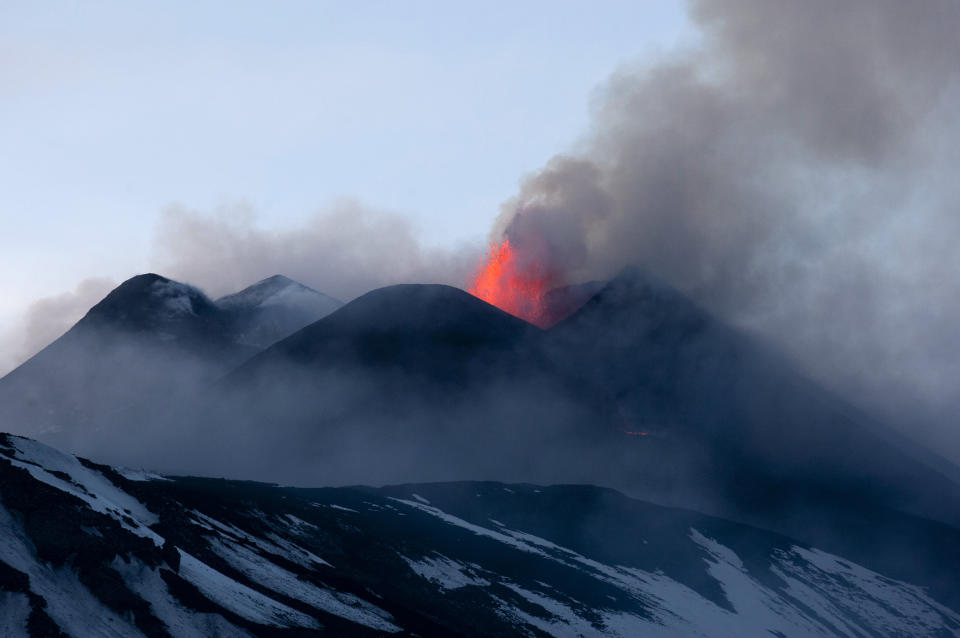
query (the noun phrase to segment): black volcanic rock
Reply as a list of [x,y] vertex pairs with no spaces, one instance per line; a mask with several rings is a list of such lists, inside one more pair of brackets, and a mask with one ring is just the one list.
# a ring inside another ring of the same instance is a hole
[[193,342],[222,340],[227,327],[223,315],[214,303],[203,293],[194,287],[153,274],[146,274],[136,276],[122,283],[91,309],[78,325],[117,329],[133,333],[160,333],[172,338]]
[[[532,326],[456,288],[442,285],[422,285],[406,284],[377,289],[360,297],[328,317],[311,325],[277,344],[249,363],[246,368],[268,365],[271,360],[291,361],[310,366],[325,366],[336,360],[336,365],[385,365],[401,367],[421,366],[465,370],[472,359],[499,355],[518,347],[539,331]],[[237,374],[248,374],[242,370]]]
[[323,340],[328,334],[376,335],[388,337],[497,344],[513,342],[533,329],[529,324],[454,287],[443,285],[419,284],[400,284],[374,290],[356,299],[325,321],[316,323],[281,344],[279,350],[288,351],[308,341]]

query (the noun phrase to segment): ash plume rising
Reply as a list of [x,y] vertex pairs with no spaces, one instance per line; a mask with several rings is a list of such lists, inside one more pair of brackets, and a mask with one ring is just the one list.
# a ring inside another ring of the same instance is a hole
[[342,201],[320,210],[294,227],[282,230],[268,229],[258,224],[255,210],[246,204],[227,205],[208,213],[177,206],[168,207],[160,217],[154,240],[153,265],[157,271],[199,286],[210,295],[218,296],[235,292],[255,281],[279,273],[346,302],[372,289],[392,284],[417,282],[462,284],[478,252],[477,247],[465,246],[455,249],[434,248],[423,244],[414,225],[402,216],[369,208],[351,201]]
[[959,412],[955,380],[960,369],[960,257],[954,242],[960,235],[960,194],[950,178],[959,159],[960,123],[955,106],[960,98],[960,5],[952,0],[906,3],[893,0],[814,1],[700,0],[689,7],[702,36],[695,47],[616,72],[595,96],[592,128],[572,153],[558,155],[523,181],[518,194],[504,205],[490,238],[494,247],[509,243],[522,277],[547,280],[554,286],[608,277],[627,264],[637,264],[689,294],[718,314],[761,332],[797,358],[814,374],[881,414],[902,421],[907,414],[920,436],[960,461],[960,435],[943,423]]

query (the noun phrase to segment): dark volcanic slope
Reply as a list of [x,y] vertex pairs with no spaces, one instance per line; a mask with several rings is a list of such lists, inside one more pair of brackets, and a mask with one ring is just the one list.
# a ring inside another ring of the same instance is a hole
[[456,288],[440,285],[415,285],[411,284],[386,287],[367,293],[328,317],[309,326],[272,347],[242,367],[234,376],[238,378],[254,374],[275,364],[287,365],[292,362],[311,368],[358,366],[389,369],[432,377],[437,382],[461,380],[471,372],[471,366],[500,356],[518,347],[538,331],[532,326]]
[[552,326],[571,315],[579,309],[596,294],[605,287],[607,282],[603,281],[590,281],[585,283],[563,286],[552,289],[545,294],[542,300],[543,305],[542,314],[543,320],[541,325]]
[[[960,631],[960,617],[946,588],[923,589],[924,579],[908,584],[851,560],[774,534],[687,511],[658,507],[597,487],[467,483],[428,484],[381,488],[295,489],[248,482],[163,477],[92,464],[22,438],[0,435],[0,632],[5,636],[143,636],[444,636],[810,636],[946,636]],[[958,544],[955,533],[942,539],[942,560],[956,562]]]
[[194,287],[153,274],[135,276],[114,289],[63,336],[0,381],[0,421],[7,428],[92,455],[123,447],[126,441],[148,427],[159,412],[210,385],[228,371],[264,347],[331,312],[342,303],[278,275],[215,302]]
[[203,293],[193,287],[152,274],[131,277],[98,303],[69,331],[0,381],[0,419],[7,428],[56,440],[73,450],[78,445],[93,453],[95,447],[83,447],[94,432],[132,425],[145,412],[138,407],[168,399],[195,385],[208,382],[255,351],[232,340],[227,317]]
[[583,308],[548,333],[554,360],[588,384],[603,385],[614,397],[627,430],[648,432],[641,442],[650,452],[637,460],[650,470],[651,482],[661,479],[675,490],[683,480],[701,484],[708,498],[695,505],[716,508],[717,500],[752,513],[791,508],[785,500],[803,496],[813,502],[871,503],[911,511],[960,525],[960,487],[935,470],[902,451],[877,423],[800,375],[789,364],[752,339],[716,320],[676,291],[634,270],[626,271],[590,300]]
[[682,505],[771,527],[810,541],[825,542],[876,517],[885,534],[900,524],[887,518],[900,510],[960,526],[960,491],[956,484],[877,434],[881,427],[802,376],[754,340],[721,323],[671,288],[629,270],[606,286],[579,311],[546,333],[454,288],[443,286],[395,286],[373,291],[252,358],[196,401],[168,415],[156,438],[137,439],[144,453],[127,460],[182,472],[276,480],[297,484],[387,483],[413,480],[494,479],[537,482],[571,481],[607,485],[665,503]]
[[[5,420],[31,426],[76,422],[92,456],[182,473],[279,481],[302,485],[383,484],[414,481],[483,480],[547,483],[570,482],[604,485],[662,503],[684,506],[772,529],[908,580],[924,575],[948,591],[956,578],[937,557],[960,523],[960,488],[883,435],[884,429],[799,374],[761,344],[717,320],[672,289],[633,271],[616,278],[574,314],[546,333],[453,287],[417,285],[393,286],[371,292],[254,356],[214,384],[209,381],[238,351],[215,305],[191,288],[155,277],[133,279],[93,310],[75,329],[1,384],[0,411],[27,397],[36,420]],[[114,428],[98,438],[86,435],[103,427],[89,420],[91,408]],[[151,396],[149,413],[128,406]],[[934,520],[954,526],[941,534]]]
[[[174,448],[180,471],[200,467],[207,473],[238,476],[240,467],[248,476],[308,484],[506,477],[528,480],[570,475],[569,467],[583,478],[595,444],[599,418],[594,412],[600,404],[544,359],[538,345],[543,332],[453,287],[433,285],[400,285],[373,291],[277,344],[244,364],[194,407],[170,417],[171,427],[162,430],[169,440],[148,443],[148,452]],[[209,455],[211,449],[230,450],[225,458],[201,462],[190,454]],[[195,440],[197,431],[204,437],[198,448],[184,452],[179,441],[184,437]]]
[[153,274],[145,274],[136,276],[124,282],[93,307],[77,325],[84,329],[97,328],[105,330],[120,329],[133,333],[138,333],[176,342],[185,347],[209,347],[224,346],[230,342],[225,336],[227,329],[224,318],[215,304],[200,291],[194,287]]

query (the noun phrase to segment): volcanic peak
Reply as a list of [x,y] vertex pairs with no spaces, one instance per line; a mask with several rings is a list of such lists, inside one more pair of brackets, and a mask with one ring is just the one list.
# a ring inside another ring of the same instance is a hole
[[331,310],[342,305],[339,300],[317,291],[283,275],[277,274],[260,281],[238,292],[218,298],[215,303],[222,309],[233,311],[286,303],[294,300],[293,297],[297,297],[299,301],[329,306]]
[[130,278],[112,291],[89,311],[81,323],[85,322],[122,324],[129,329],[148,329],[160,322],[187,318],[188,316],[211,317],[217,314],[217,308],[205,294],[195,287],[163,277],[153,273],[147,273]]

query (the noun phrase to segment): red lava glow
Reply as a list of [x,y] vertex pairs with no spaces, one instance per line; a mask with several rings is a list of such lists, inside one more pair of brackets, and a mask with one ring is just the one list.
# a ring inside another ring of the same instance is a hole
[[480,266],[476,275],[468,290],[473,295],[511,314],[541,327],[547,327],[548,319],[545,315],[544,296],[548,289],[549,278],[533,269],[533,273],[521,267],[508,238],[498,245],[491,246],[489,254]]
[[642,436],[648,436],[648,432],[636,431],[631,431],[623,430],[624,433],[629,435]]

